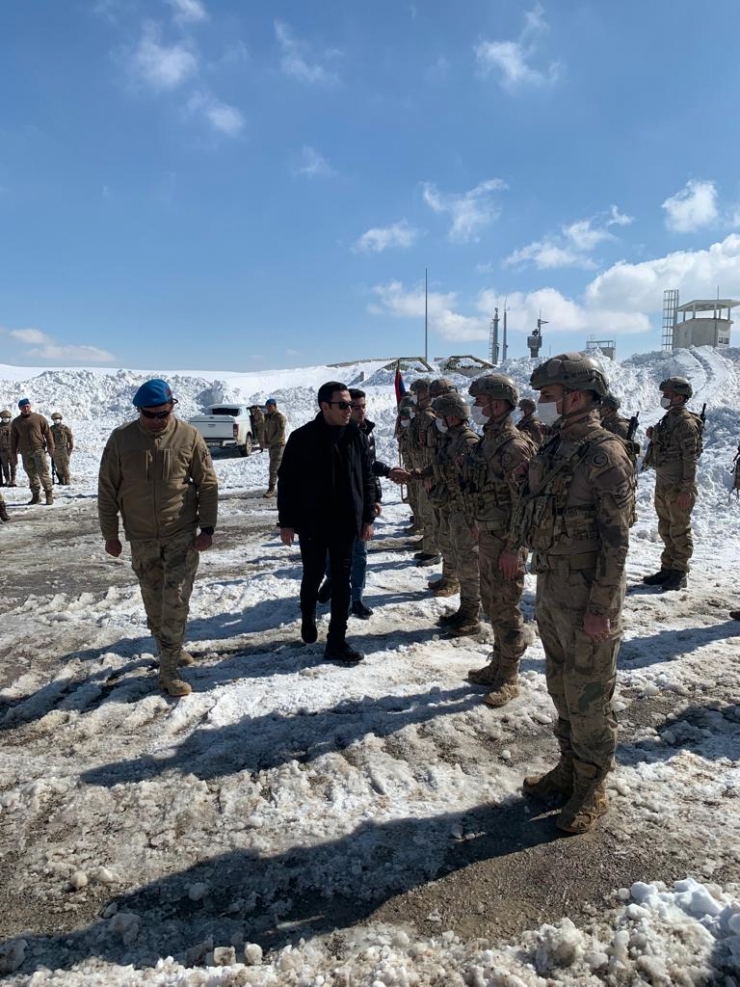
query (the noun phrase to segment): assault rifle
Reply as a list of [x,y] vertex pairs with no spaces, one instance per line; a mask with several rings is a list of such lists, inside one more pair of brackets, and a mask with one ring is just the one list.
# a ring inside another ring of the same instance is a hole
[[627,436],[627,440],[633,441],[639,424],[639,412],[630,418],[628,427]]
[[733,490],[737,498],[740,499],[740,445],[738,445],[737,451],[734,457],[731,472],[733,475],[733,486],[730,492],[730,498],[732,495]]
[[705,403],[704,402],[701,412],[699,416],[703,424],[706,422],[706,410],[707,404]]
[[51,456],[51,472],[52,484],[58,483],[58,474],[54,458]]

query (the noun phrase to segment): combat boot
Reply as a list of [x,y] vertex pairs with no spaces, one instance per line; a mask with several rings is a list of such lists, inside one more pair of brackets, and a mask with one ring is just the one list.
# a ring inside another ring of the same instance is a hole
[[4,501],[0,502],[0,521],[4,522],[8,522],[10,520],[6,505]]
[[178,660],[178,666],[185,667],[194,665],[196,662],[195,658],[188,652],[184,649],[180,649]]
[[45,505],[47,506],[52,505],[54,501],[53,492],[52,490],[47,490],[45,493]]
[[460,586],[458,581],[444,578],[432,588],[432,592],[435,597],[442,598],[452,596],[459,592]]
[[672,591],[682,589],[687,587],[688,575],[686,572],[679,570],[668,570],[668,576],[662,584],[662,591]]
[[481,629],[481,625],[477,613],[473,613],[461,611],[460,619],[446,628],[447,636],[457,637],[470,636],[474,636],[480,633]]
[[422,555],[416,563],[417,567],[430,567],[438,564],[443,560],[440,554],[422,553]]
[[589,831],[600,817],[608,811],[608,800],[605,784],[605,772],[594,765],[574,760],[574,788],[570,799],[562,809],[556,821],[556,827],[570,834],[580,834]]
[[662,585],[669,574],[669,570],[662,568],[659,571],[651,575],[645,576],[642,579],[643,584],[652,586],[657,585]]
[[449,627],[455,624],[461,620],[463,616],[463,612],[459,609],[456,611],[450,611],[443,614],[438,618],[437,623],[443,627]]
[[574,790],[574,758],[572,752],[568,750],[563,750],[557,765],[549,771],[542,775],[525,777],[522,788],[525,795],[547,801],[556,797],[570,798]]
[[500,653],[495,650],[490,654],[489,663],[481,668],[474,669],[470,669],[467,674],[468,680],[475,684],[489,686],[493,685],[497,680],[499,664],[501,659]]
[[35,505],[40,503],[40,492],[41,491],[37,490],[32,491],[32,495],[31,499],[28,503],[28,505]]
[[191,685],[179,676],[178,669],[179,652],[168,649],[161,652],[158,684],[161,689],[173,697],[181,697],[189,694],[193,691]]
[[729,614],[730,619],[735,620],[740,620],[740,610],[734,610],[729,612],[728,616]]
[[263,495],[263,499],[273,498],[276,494],[276,491],[274,485],[270,485],[267,490]]
[[502,659],[499,665],[499,673],[490,692],[483,698],[486,704],[494,708],[502,707],[520,694],[518,679],[519,661],[506,661]]

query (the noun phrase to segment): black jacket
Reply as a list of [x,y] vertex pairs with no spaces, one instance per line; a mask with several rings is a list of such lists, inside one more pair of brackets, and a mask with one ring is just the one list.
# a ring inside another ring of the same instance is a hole
[[360,427],[360,431],[364,434],[368,441],[372,463],[373,473],[375,477],[375,502],[380,503],[382,499],[382,489],[378,477],[388,477],[391,469],[388,465],[376,459],[376,448],[375,437],[373,433],[375,427],[375,423],[366,418],[363,427]]
[[326,425],[320,411],[315,419],[292,432],[287,442],[278,474],[278,507],[280,527],[292,528],[299,533],[345,530],[349,535],[359,535],[363,524],[374,522],[375,480],[368,441],[354,423],[339,428]]

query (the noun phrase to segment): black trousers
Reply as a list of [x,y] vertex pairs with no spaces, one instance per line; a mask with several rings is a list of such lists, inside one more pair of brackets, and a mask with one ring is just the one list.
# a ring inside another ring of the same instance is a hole
[[300,594],[300,604],[302,613],[312,614],[315,610],[319,588],[325,573],[327,554],[330,560],[332,585],[331,612],[328,639],[330,643],[341,643],[345,640],[350,600],[350,578],[353,544],[355,536],[355,531],[300,532],[299,540],[303,571]]

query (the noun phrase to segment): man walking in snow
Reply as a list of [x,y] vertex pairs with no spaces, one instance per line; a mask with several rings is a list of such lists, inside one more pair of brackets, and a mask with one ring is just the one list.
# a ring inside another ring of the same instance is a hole
[[281,541],[290,546],[298,534],[303,568],[300,597],[302,619],[301,636],[305,644],[317,641],[316,604],[328,553],[331,567],[331,615],[325,654],[327,660],[358,662],[365,656],[347,643],[346,632],[350,599],[350,575],[354,539],[358,537],[365,542],[373,538],[376,497],[375,480],[368,441],[352,419],[352,398],[345,384],[330,380],[318,390],[319,412],[315,419],[292,432],[286,446],[279,473],[278,506]]
[[[555,825],[567,833],[585,833],[608,808],[605,780],[614,765],[618,724],[611,704],[616,683],[616,661],[622,635],[621,616],[626,587],[625,570],[630,528],[634,514],[634,472],[622,440],[600,427],[598,406],[609,385],[598,362],[579,353],[563,353],[536,367],[529,384],[540,393],[538,412],[545,425],[561,419],[556,433],[530,461],[519,510],[519,546],[533,549],[532,569],[537,575],[536,616],[546,660],[547,687],[557,711],[555,733],[560,749],[560,761],[545,774],[524,779],[524,794],[541,798],[567,798]],[[518,564],[514,550],[501,556],[503,566]]]
[[13,421],[11,427],[11,459],[14,465],[17,463],[17,454],[21,453],[23,467],[28,477],[32,496],[29,504],[40,504],[40,490],[43,485],[45,493],[45,505],[53,505],[53,496],[52,481],[49,469],[48,457],[54,455],[54,443],[50,428],[45,417],[32,411],[30,399],[24,396],[18,403],[20,413]]
[[107,553],[118,558],[122,550],[119,534],[119,513],[131,551],[132,566],[140,584],[148,625],[157,645],[160,660],[159,685],[173,697],[188,695],[192,687],[180,677],[177,666],[193,664],[193,659],[183,648],[190,598],[201,552],[211,548],[217,517],[218,486],[210,455],[201,434],[191,425],[174,417],[175,400],[167,382],[155,378],[141,385],[132,400],[140,415],[136,420],[113,430],[104,451],[99,471],[98,496],[99,521]]

